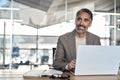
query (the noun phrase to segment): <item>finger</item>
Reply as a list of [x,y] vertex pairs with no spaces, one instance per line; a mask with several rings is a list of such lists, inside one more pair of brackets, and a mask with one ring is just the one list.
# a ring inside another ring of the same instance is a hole
[[71,63],[71,68],[75,68],[75,64],[73,63]]
[[77,62],[74,60],[70,61],[74,64]]

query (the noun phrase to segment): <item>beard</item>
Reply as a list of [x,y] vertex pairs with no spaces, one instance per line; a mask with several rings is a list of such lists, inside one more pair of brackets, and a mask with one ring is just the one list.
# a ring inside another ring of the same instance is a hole
[[75,30],[76,30],[77,33],[82,34],[87,32],[87,28],[84,26],[76,26]]

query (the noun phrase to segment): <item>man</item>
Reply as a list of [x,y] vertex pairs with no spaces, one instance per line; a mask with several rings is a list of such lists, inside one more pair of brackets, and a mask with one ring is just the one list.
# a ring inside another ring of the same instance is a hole
[[90,26],[91,26],[93,18],[93,16],[92,12],[88,9],[84,8],[84,9],[79,10],[76,14],[75,24],[76,26],[75,30],[74,30],[71,32],[65,34],[59,37],[57,44],[57,46],[56,53],[54,57],[53,66],[54,68],[62,71],[66,70],[73,71],[75,67],[75,63],[77,47],[80,45],[100,45],[100,38],[97,36],[87,31]]

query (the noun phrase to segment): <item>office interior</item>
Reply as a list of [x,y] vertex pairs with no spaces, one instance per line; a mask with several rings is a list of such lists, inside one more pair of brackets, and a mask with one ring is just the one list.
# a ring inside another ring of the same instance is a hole
[[106,46],[119,46],[120,44],[120,0],[0,0],[0,68],[1,70],[5,69],[14,70],[14,69],[19,70],[20,66],[25,65],[29,66],[31,70],[32,69],[37,66],[42,65],[47,65],[51,67],[53,60],[53,54],[55,50],[57,44],[57,40],[59,36],[68,32],[72,31],[75,27],[74,22],[75,16],[77,11],[82,8],[86,8],[90,9],[93,13],[94,17],[93,16],[93,21],[91,26],[89,29],[89,31],[99,36],[101,40],[101,45]]

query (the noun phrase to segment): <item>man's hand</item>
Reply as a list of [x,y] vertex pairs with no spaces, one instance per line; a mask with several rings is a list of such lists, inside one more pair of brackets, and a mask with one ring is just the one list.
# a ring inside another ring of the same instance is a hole
[[74,58],[68,65],[68,69],[70,70],[75,68],[75,66],[76,60]]

